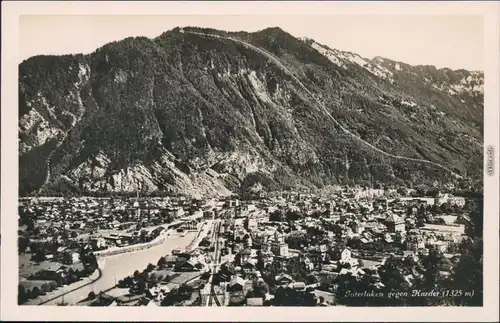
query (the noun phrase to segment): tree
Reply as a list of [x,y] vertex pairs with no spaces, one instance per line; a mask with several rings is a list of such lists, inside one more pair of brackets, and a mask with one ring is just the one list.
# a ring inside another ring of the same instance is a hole
[[362,244],[360,238],[358,237],[352,237],[354,238],[350,238],[347,242],[347,246],[352,247],[350,248],[356,249],[360,248]]
[[304,296],[303,294],[303,299],[301,299],[301,304],[299,305],[308,306],[315,306],[317,303],[316,295],[314,293],[310,292],[306,292]]
[[118,281],[118,287],[122,288],[129,287],[132,283],[132,279],[129,277],[125,277],[125,278]]
[[261,273],[264,269],[265,265],[262,254],[259,249],[260,254],[259,252],[257,255],[257,261],[256,266],[257,270],[261,271]]
[[286,213],[286,220],[292,222],[296,221],[302,218],[301,214],[300,213],[296,211],[291,211],[291,210]]
[[331,263],[331,258],[329,253],[326,253],[324,261],[325,264],[327,264]]
[[332,260],[339,260],[341,257],[341,251],[339,247],[337,246],[335,246],[335,247],[327,251],[328,254]]
[[61,233],[61,236],[63,240],[68,240],[69,236],[69,235],[68,231],[65,231]]
[[150,262],[146,268],[146,272],[150,272],[154,270],[155,268],[156,267],[152,264]]
[[438,280],[439,270],[439,264],[443,256],[438,250],[434,249],[430,249],[428,255],[422,258],[422,263],[424,271],[423,270],[424,278],[424,286],[428,288],[428,290],[431,290],[437,286],[435,286]]
[[73,231],[71,231],[71,235],[70,233],[71,238],[75,239],[75,238],[79,237],[78,236],[77,232]]
[[193,291],[194,290],[192,286],[188,284],[181,284],[179,287],[178,292],[181,294],[187,295],[186,294],[190,295]]
[[229,306],[243,306],[246,298],[244,293],[240,292],[235,292],[237,293],[233,293],[230,295]]
[[82,250],[80,254],[80,258],[84,266],[85,272],[90,274],[91,273],[95,271],[98,267],[98,262],[96,256],[90,251]]
[[[383,291],[387,295],[391,292],[402,292],[406,291],[407,284],[404,275],[403,268],[405,267],[402,260],[398,258],[391,256],[385,262],[379,269],[379,274],[381,281],[384,285]],[[387,306],[392,305],[392,306],[403,305],[405,304],[405,300],[400,298],[387,298],[385,300]]]
[[27,300],[28,300],[29,296],[25,289],[22,285],[19,284],[18,287],[18,305],[24,304]]
[[248,246],[249,245],[249,241],[250,237],[249,234],[245,234],[243,237],[243,240],[244,244]]
[[41,290],[46,293],[51,291],[51,288],[49,284],[47,283],[45,283],[41,285]]
[[207,271],[203,273],[200,277],[201,280],[208,280],[211,275],[210,271]]
[[41,231],[40,227],[36,226],[38,227],[34,227],[32,231],[33,234],[39,236],[37,235],[41,235]]
[[72,272],[73,273],[68,274],[68,281],[70,284],[78,280],[78,277],[76,273]]
[[316,284],[318,281],[317,277],[315,275],[309,274],[306,279],[306,283],[309,285],[314,284]]
[[285,288],[281,286],[280,286],[275,290],[274,304],[278,306],[283,306],[281,305],[285,304],[287,297],[287,293]]
[[95,299],[96,295],[92,290],[90,293],[89,291],[88,298],[90,300],[91,300]]
[[166,259],[165,257],[161,257],[158,261],[157,266],[161,268],[164,268],[167,264]]
[[19,236],[18,241],[19,252],[24,253],[29,245],[30,245],[30,239],[27,237],[23,237]]
[[401,187],[397,189],[397,193],[401,196],[405,197],[407,195],[407,191],[405,187]]
[[300,281],[302,282],[306,281],[307,273],[306,269],[304,264],[300,262],[297,258],[293,258],[287,263],[286,267],[287,271],[292,274],[296,281]]
[[158,274],[156,273],[152,273],[149,278],[150,278],[150,280],[154,282],[158,281]]
[[33,260],[35,260],[37,262],[41,262],[45,260],[46,252],[45,253],[45,248],[42,247],[37,250],[37,251],[33,256]]
[[417,211],[417,216],[421,217],[425,217],[426,215],[426,210],[424,204],[420,204],[420,205]]
[[145,292],[146,290],[146,279],[144,277],[140,276],[139,275],[138,284],[138,293],[141,294]]
[[483,234],[483,223],[484,223],[483,219],[484,215],[483,210],[483,201],[482,199],[470,204],[469,209],[469,221],[467,221],[466,226],[465,233],[470,237],[478,238],[482,238]]
[[261,280],[256,280],[258,281],[254,281],[253,285],[253,289],[255,297],[265,297],[265,296],[269,291],[269,286],[268,284]]
[[30,217],[28,217],[24,219],[24,223],[25,223],[27,227],[27,231],[33,231],[35,227],[34,226],[34,222],[32,218]]
[[322,217],[323,215],[323,213],[319,211],[313,211],[310,216],[312,218],[318,219]]
[[31,298],[35,298],[41,295],[41,293],[40,289],[37,286],[33,287],[33,288],[31,292]]
[[281,210],[275,210],[275,211],[271,213],[269,217],[269,221],[271,221],[282,222],[284,218],[283,213]]
[[138,278],[140,274],[141,273],[137,270],[135,270],[133,274],[134,278]]
[[437,218],[436,218],[434,222],[435,224],[444,225],[446,224],[446,222],[443,218],[439,217]]
[[50,281],[49,284],[52,289],[53,290],[57,288],[58,286],[57,287],[57,282],[53,281]]
[[342,227],[341,227],[338,225],[334,225],[333,227],[333,231],[335,235],[337,241],[340,240],[341,240],[342,234]]
[[468,291],[474,291],[474,295],[471,297],[465,297],[457,299],[457,305],[468,306],[483,306],[483,259],[482,255],[483,251],[483,242],[481,238],[474,241],[470,249],[461,255],[459,261],[452,274],[453,289]]
[[146,242],[147,238],[147,231],[145,230],[141,230],[140,233],[140,241],[142,242]]
[[403,237],[402,236],[401,232],[396,232],[396,233],[394,237],[394,243],[398,246],[402,246]]
[[302,234],[297,235],[293,234],[295,235],[289,235],[286,240],[286,242],[289,246],[289,248],[301,250],[303,246],[305,246],[309,245],[308,237],[306,235]]
[[453,289],[459,289],[465,291],[474,291],[473,297],[463,297],[455,300],[457,305],[472,306],[483,306],[483,242],[483,200],[481,199],[469,205],[469,220],[466,225],[466,234],[470,237],[461,243],[460,248],[462,252],[459,261],[452,274],[451,278],[453,285]]
[[175,304],[179,299],[179,293],[177,288],[172,288],[170,292],[171,293],[168,293],[164,300],[161,302],[161,306],[171,306]]
[[40,249],[40,243],[36,242],[31,242],[30,245],[31,252],[34,254]]

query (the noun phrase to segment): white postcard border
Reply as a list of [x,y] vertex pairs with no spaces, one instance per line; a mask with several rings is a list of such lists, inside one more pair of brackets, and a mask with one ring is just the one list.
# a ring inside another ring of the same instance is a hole
[[[499,197],[499,85],[499,20],[500,4],[495,2],[334,2],[198,2],[111,2],[91,1],[57,2],[34,1],[30,2],[2,2],[2,49],[1,104],[2,108],[1,123],[2,171],[1,202],[1,320],[38,320],[95,321],[100,320],[123,321],[131,320],[140,321],[351,321],[494,321],[498,318],[498,256],[499,252],[498,233]],[[492,144],[495,148],[495,176],[488,176],[485,169],[484,188],[485,213],[484,254],[484,306],[480,308],[465,307],[411,308],[354,308],[350,307],[280,308],[275,307],[251,308],[240,307],[236,308],[183,308],[161,307],[157,308],[131,307],[108,308],[17,306],[17,219],[18,177],[17,110],[18,60],[17,56],[19,15],[33,15],[48,14],[52,15],[85,14],[173,15],[224,14],[282,15],[291,14],[313,15],[318,14],[394,14],[483,15],[485,23],[485,132],[484,141],[486,163],[486,147]]]

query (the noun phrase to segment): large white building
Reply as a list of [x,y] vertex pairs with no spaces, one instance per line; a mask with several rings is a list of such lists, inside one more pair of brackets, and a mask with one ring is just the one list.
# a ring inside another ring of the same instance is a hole
[[287,257],[288,255],[288,246],[284,240],[284,236],[281,232],[276,231],[272,239],[270,240],[271,250],[275,255],[280,256]]

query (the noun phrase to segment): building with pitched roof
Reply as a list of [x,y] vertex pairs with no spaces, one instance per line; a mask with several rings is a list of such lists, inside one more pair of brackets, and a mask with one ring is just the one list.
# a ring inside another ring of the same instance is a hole
[[393,213],[391,213],[386,217],[384,222],[385,222],[387,229],[390,232],[404,232],[405,230],[405,223],[404,219]]
[[284,240],[284,235],[278,231],[276,231],[271,241],[271,250],[276,256],[280,256],[287,257],[288,255],[288,246]]

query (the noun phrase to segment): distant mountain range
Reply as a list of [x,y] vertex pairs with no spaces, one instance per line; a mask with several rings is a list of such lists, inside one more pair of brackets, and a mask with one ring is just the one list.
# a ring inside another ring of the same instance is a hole
[[313,189],[335,184],[424,184],[481,181],[483,158],[483,71],[437,69],[432,66],[412,66],[380,57],[370,60],[353,53],[332,49],[311,39],[298,39],[278,28],[270,28],[254,33],[235,33],[190,27],[173,29],[154,39],[138,37],[110,43],[87,55],[35,56],[19,65],[19,179],[21,195],[99,192],[165,191],[196,196],[222,194],[251,190]]

